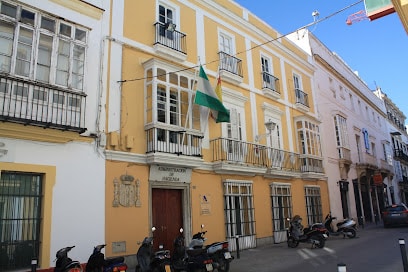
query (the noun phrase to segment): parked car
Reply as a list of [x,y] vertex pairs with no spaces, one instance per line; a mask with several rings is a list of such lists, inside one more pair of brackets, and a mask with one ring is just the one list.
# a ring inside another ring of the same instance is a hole
[[383,210],[382,214],[384,226],[385,228],[393,226],[406,225],[408,225],[408,207],[403,203],[399,204],[395,204],[387,207]]

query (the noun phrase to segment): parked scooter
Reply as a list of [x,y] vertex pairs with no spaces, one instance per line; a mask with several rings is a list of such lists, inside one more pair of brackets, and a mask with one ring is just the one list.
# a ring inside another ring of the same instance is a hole
[[290,222],[290,226],[287,232],[287,243],[289,247],[293,248],[297,247],[301,243],[311,243],[313,248],[317,247],[318,248],[323,248],[325,245],[325,241],[326,239],[325,234],[320,233],[319,231],[308,228],[303,228],[303,225],[301,223],[302,219],[299,215],[295,215],[292,219],[288,219]]
[[204,243],[206,239],[205,235],[207,231],[203,231],[204,225],[201,225],[201,232],[194,234],[192,239],[197,241],[195,248],[206,248],[209,256],[213,261],[213,266],[220,272],[229,272],[230,262],[234,259],[229,250],[229,245],[228,241],[216,242],[211,244],[204,247]]
[[348,238],[355,238],[356,236],[356,221],[353,220],[348,218],[341,221],[336,224],[337,229],[335,231],[334,229],[332,225],[333,225],[333,220],[337,219],[336,217],[332,217],[331,212],[329,212],[325,219],[324,225],[328,231],[330,235],[334,236],[338,236],[342,234],[344,239],[347,235]]
[[82,272],[82,268],[79,261],[74,261],[70,258],[68,257],[68,253],[71,249],[75,247],[76,246],[72,246],[70,247],[66,247],[61,249],[57,251],[56,256],[56,265],[54,269],[54,272]]
[[179,236],[175,239],[174,244],[174,248],[172,256],[172,271],[177,272],[183,271],[192,272],[200,272],[213,271],[213,260],[208,256],[207,249],[202,247],[203,243],[196,239],[192,240],[188,248],[185,245],[185,240],[182,227],[181,227]]
[[152,229],[152,237],[145,237],[137,253],[137,259],[138,263],[136,267],[135,272],[152,272],[150,271],[159,272],[171,272],[171,265],[170,267],[171,262],[170,251],[168,250],[160,250],[156,252],[153,252],[153,234],[156,229],[154,226]]
[[85,271],[88,272],[126,272],[126,271],[128,267],[124,262],[124,257],[114,257],[105,259],[105,255],[101,252],[103,248],[105,248],[106,244],[101,244],[103,245],[99,245],[95,246],[93,252],[89,258],[86,267]]

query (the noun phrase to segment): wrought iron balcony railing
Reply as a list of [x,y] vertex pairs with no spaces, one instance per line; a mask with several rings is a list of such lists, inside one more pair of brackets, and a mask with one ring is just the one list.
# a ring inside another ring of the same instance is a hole
[[158,22],[154,24],[155,28],[155,44],[160,44],[167,47],[179,52],[186,54],[186,34],[180,32],[176,30],[170,29],[169,29],[168,25]]
[[219,56],[220,70],[224,70],[241,77],[243,76],[242,65],[242,60],[239,59],[224,52],[218,52]]
[[182,127],[168,126],[167,125],[158,123],[153,127],[147,129],[146,132],[147,145],[147,149],[146,153],[159,153],[157,152],[179,155],[199,157],[202,157],[202,135],[199,133],[190,132],[182,129]]
[[314,158],[283,150],[269,147],[262,145],[231,139],[221,138],[218,138],[210,140],[211,149],[213,158],[212,157],[212,162],[218,162],[223,161],[231,163],[239,163],[253,166],[264,167],[274,170],[297,172],[308,172],[323,173],[323,164],[322,159]]
[[49,128],[71,131],[82,133],[86,130],[85,123],[86,94],[82,92],[77,92],[50,85],[14,77],[7,74],[0,73],[0,121],[18,123]]
[[323,162],[324,161],[320,158],[315,157],[307,155],[301,154],[300,157],[300,168],[301,172],[309,172],[320,173],[324,173]]
[[302,104],[304,106],[309,107],[308,94],[299,89],[295,89],[296,103]]
[[394,149],[394,158],[400,160],[404,160],[402,161],[408,162],[408,155],[403,152],[403,150],[399,149]]
[[280,94],[280,91],[278,87],[279,87],[278,83],[279,79],[276,77],[266,72],[262,72],[263,86],[263,88],[266,88],[272,90],[277,93]]

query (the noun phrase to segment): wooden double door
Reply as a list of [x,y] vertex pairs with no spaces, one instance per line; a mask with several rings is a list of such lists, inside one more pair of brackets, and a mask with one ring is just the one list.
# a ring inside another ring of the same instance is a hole
[[174,189],[152,188],[152,220],[153,226],[157,229],[154,233],[154,240],[153,245],[155,250],[158,250],[159,245],[163,245],[164,249],[168,249],[173,252],[173,243],[175,238],[179,235],[179,231],[183,226],[183,190],[179,189]]

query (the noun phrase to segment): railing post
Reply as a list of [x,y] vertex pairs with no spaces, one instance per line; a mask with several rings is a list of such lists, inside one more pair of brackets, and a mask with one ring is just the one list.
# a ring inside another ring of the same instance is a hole
[[338,272],[346,272],[347,271],[346,266],[346,265],[342,263],[338,263],[340,264],[337,264]]
[[400,238],[399,241],[400,248],[403,264],[404,272],[408,272],[408,265],[406,252],[405,245],[405,240],[402,238]]
[[240,255],[239,242],[239,235],[236,235],[236,241],[237,255],[237,259],[240,259]]
[[31,272],[36,272],[37,270],[37,265],[38,261],[37,258],[32,258],[31,261]]

